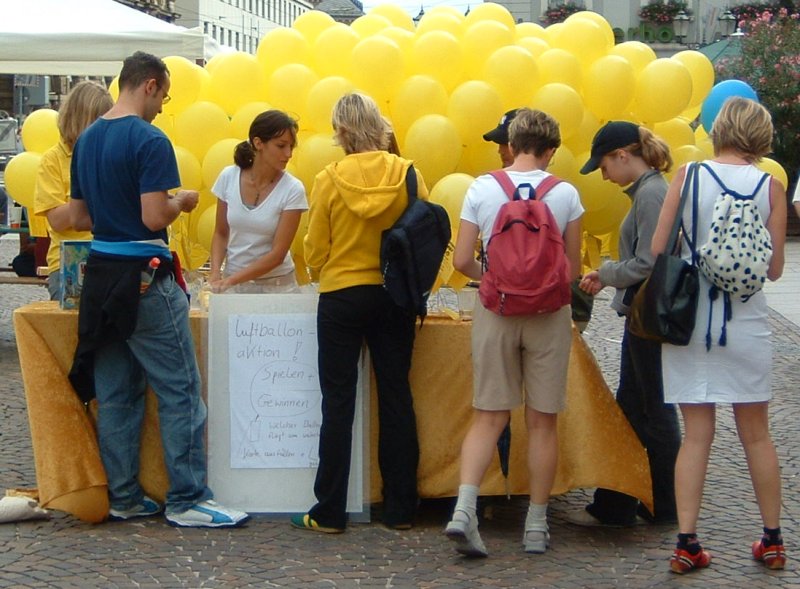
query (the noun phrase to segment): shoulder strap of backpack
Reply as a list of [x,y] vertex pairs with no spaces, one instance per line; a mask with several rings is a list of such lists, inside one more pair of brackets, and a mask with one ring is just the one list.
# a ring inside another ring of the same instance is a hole
[[514,200],[514,195],[517,188],[506,171],[501,169],[499,170],[490,171],[489,174],[499,183],[503,190],[510,200]]
[[418,197],[417,188],[417,179],[415,170],[413,164],[408,167],[406,175],[406,187],[408,195],[408,203],[409,207]]
[[553,188],[558,184],[562,182],[561,179],[553,175],[549,175],[543,180],[539,184],[535,189],[535,196],[536,200],[540,200]]
[[723,190],[726,193],[738,199],[751,199],[758,193],[764,183],[771,175],[765,172],[760,179],[752,193],[748,195],[744,195],[730,189],[726,186],[715,172],[707,163],[704,162],[699,165],[706,170]]

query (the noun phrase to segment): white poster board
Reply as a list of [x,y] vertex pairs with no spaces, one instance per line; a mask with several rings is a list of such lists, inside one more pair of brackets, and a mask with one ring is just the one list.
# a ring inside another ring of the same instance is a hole
[[[317,294],[228,294],[211,296],[209,309],[208,372],[208,423],[209,485],[220,502],[251,512],[302,513],[315,504],[313,486],[318,460],[319,429],[321,422],[321,396],[318,378],[316,320]],[[369,513],[365,506],[364,481],[369,481],[365,448],[364,405],[369,396],[364,393],[369,382],[362,361],[359,376],[347,511],[359,514]]]

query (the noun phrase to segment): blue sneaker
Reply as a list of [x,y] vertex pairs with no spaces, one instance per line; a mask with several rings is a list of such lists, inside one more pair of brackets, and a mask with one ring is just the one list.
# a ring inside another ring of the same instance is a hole
[[125,521],[133,518],[154,516],[162,512],[162,507],[154,500],[144,495],[141,503],[125,510],[109,509],[108,521]]
[[227,508],[212,500],[207,500],[196,504],[184,512],[180,513],[168,513],[165,517],[170,525],[178,527],[212,527],[216,528],[227,527],[236,527],[244,523],[250,518],[249,514],[238,510]]

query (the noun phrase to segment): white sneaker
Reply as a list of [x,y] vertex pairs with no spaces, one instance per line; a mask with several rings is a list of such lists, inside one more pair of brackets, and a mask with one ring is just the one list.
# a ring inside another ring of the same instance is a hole
[[473,557],[487,557],[488,553],[478,530],[477,521],[477,516],[472,517],[464,511],[458,510],[453,513],[453,518],[448,524],[444,532],[449,539],[456,543],[456,551],[466,556]]
[[236,527],[244,523],[250,518],[249,514],[238,510],[227,508],[212,500],[207,500],[196,504],[183,513],[170,513],[165,516],[170,525],[182,527]]
[[542,524],[536,524],[531,527],[526,529],[523,536],[523,541],[524,549],[526,553],[542,554],[546,552],[547,548],[549,547],[550,537],[546,522]]

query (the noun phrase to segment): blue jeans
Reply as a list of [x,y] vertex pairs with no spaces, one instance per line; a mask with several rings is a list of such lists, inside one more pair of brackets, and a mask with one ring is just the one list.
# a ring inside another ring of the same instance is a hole
[[98,404],[98,436],[101,455],[108,481],[111,508],[125,510],[141,502],[144,493],[138,481],[141,431],[145,407],[145,385],[149,382],[157,397],[160,429],[165,461],[170,483],[166,501],[166,513],[181,513],[200,501],[212,498],[212,494],[206,485],[207,467],[204,443],[204,430],[207,412],[201,397],[201,382],[189,325],[187,297],[171,275],[153,283],[140,298],[137,325],[127,342],[115,342],[98,349],[95,355],[95,379]]

